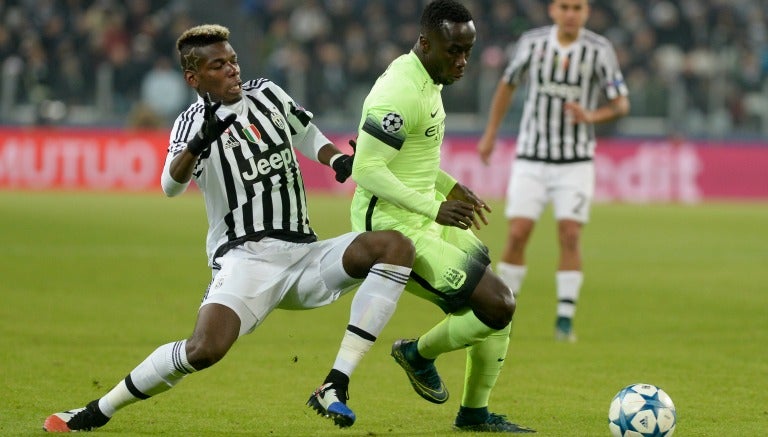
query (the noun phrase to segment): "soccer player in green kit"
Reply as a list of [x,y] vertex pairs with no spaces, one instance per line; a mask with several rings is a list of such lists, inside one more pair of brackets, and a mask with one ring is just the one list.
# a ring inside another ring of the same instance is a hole
[[407,290],[438,305],[447,314],[443,320],[416,340],[397,340],[392,348],[392,356],[405,371],[415,391],[425,399],[440,404],[448,400],[448,392],[433,363],[440,354],[466,348],[467,360],[463,398],[454,426],[459,430],[521,433],[534,431],[509,422],[503,414],[489,413],[488,402],[507,353],[511,320],[515,309],[513,293],[489,267],[488,249],[469,229],[488,223],[485,214],[491,209],[470,190],[440,169],[440,151],[446,118],[441,97],[442,87],[461,79],[476,38],[476,30],[470,13],[462,4],[452,0],[437,0],[427,5],[422,14],[419,38],[411,52],[397,58],[378,79],[364,102],[351,178],[357,183],[351,209],[352,226],[356,230],[398,230],[411,239],[416,246],[416,258]]

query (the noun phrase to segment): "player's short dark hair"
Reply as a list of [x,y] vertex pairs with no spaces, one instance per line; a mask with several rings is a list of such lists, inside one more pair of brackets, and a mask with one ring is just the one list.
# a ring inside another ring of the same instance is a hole
[[190,70],[195,71],[198,67],[196,64],[198,57],[194,56],[194,49],[212,44],[229,40],[230,32],[228,28],[217,24],[205,24],[190,28],[183,32],[181,36],[177,39],[176,45],[179,55],[179,59],[183,71]]
[[427,5],[424,10],[420,22],[422,31],[431,31],[438,30],[445,20],[455,23],[461,23],[468,22],[473,20],[472,16],[468,9],[462,4],[455,0],[435,0]]

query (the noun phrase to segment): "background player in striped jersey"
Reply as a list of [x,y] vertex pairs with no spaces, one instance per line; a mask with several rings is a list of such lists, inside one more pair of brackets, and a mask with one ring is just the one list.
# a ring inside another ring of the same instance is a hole
[[411,52],[397,58],[377,80],[364,102],[359,129],[357,152],[353,167],[353,179],[358,183],[352,203],[351,215],[353,228],[357,230],[398,230],[415,242],[416,256],[407,290],[438,305],[448,316],[416,340],[397,340],[392,347],[392,355],[405,371],[415,391],[426,400],[436,403],[447,402],[448,392],[434,365],[435,359],[443,353],[466,348],[467,356],[464,391],[454,426],[461,430],[487,432],[532,432],[507,420],[504,415],[488,412],[489,399],[507,354],[510,322],[515,308],[513,293],[489,267],[488,248],[468,229],[486,221],[485,212],[491,210],[466,187],[440,169],[440,154],[446,119],[441,93],[443,85],[449,85],[462,77],[476,38],[475,26],[470,11],[454,0],[438,0],[427,5],[422,15],[419,37]]
[[[580,243],[582,226],[587,223],[594,189],[594,173],[593,160],[596,142],[593,124],[611,121],[629,113],[628,92],[613,48],[607,39],[584,28],[589,12],[588,0],[551,0],[548,9],[554,24],[525,32],[516,44],[512,57],[498,85],[492,101],[485,131],[478,144],[479,157],[487,164],[493,151],[498,130],[517,87],[527,78],[529,88],[518,133],[516,158],[513,165],[507,193],[508,238],[498,266],[498,273],[514,293],[518,293],[526,273],[524,252],[535,224],[548,202],[552,202],[558,229],[560,253],[556,276],[558,306],[555,330],[556,340],[576,341],[572,322],[583,279]],[[598,97],[602,91],[606,103],[598,107]]]
[[44,423],[44,430],[60,432],[85,431],[105,425],[117,410],[170,389],[188,374],[210,367],[222,359],[237,339],[258,327],[273,309],[307,309],[326,305],[359,286],[351,304],[350,320],[332,369],[323,384],[311,395],[307,404],[342,427],[353,425],[356,416],[346,405],[349,377],[393,313],[411,270],[414,254],[413,243],[397,231],[353,232],[331,239],[319,240],[309,225],[305,192],[294,148],[309,158],[333,167],[340,182],[351,173],[351,157],[342,154],[311,122],[312,114],[296,104],[282,89],[266,79],[242,82],[236,53],[229,43],[229,30],[219,25],[203,25],[186,30],[176,42],[186,83],[198,92],[199,98],[175,120],[161,181],[163,190],[169,197],[183,193],[193,178],[204,194],[208,219],[207,252],[213,276],[200,308],[195,328],[190,338],[160,346],[104,396],[77,409],[51,415]]

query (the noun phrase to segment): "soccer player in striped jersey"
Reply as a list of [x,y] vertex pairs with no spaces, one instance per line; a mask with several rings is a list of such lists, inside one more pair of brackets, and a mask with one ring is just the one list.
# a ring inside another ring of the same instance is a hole
[[346,404],[350,376],[394,312],[411,270],[414,254],[413,243],[397,231],[355,232],[320,241],[310,226],[305,190],[295,151],[333,168],[340,183],[351,174],[352,157],[341,153],[311,122],[312,114],[294,102],[280,87],[265,79],[241,82],[237,55],[229,42],[229,30],[220,25],[203,25],[186,30],[176,42],[186,82],[200,97],[175,120],[160,185],[169,197],[183,193],[193,178],[203,193],[208,217],[207,252],[212,278],[202,302],[191,337],[160,346],[104,396],[80,408],[51,415],[43,425],[47,432],[87,431],[105,425],[117,411],[133,403],[169,390],[186,376],[209,367],[221,360],[239,337],[254,331],[275,308],[300,310],[324,306],[357,288],[351,303],[350,318],[333,366],[323,383],[309,397],[308,405],[340,427],[350,427],[357,417]]
[[448,392],[434,364],[437,357],[451,351],[465,349],[467,356],[463,396],[454,426],[463,431],[524,433],[533,431],[508,421],[504,415],[488,412],[489,399],[505,359],[509,342],[509,329],[515,306],[512,292],[489,267],[488,249],[469,229],[487,222],[485,215],[490,209],[466,187],[440,169],[440,153],[446,118],[441,96],[442,86],[451,84],[462,77],[476,38],[475,26],[470,13],[461,3],[453,0],[437,0],[427,5],[422,14],[420,34],[411,52],[395,59],[378,79],[364,101],[353,168],[353,179],[358,183],[350,210],[354,230],[398,230],[415,242],[416,257],[407,290],[435,304],[448,315],[443,320],[416,340],[397,340],[392,347],[392,356],[405,371],[414,390],[427,401],[440,404],[448,400]]
[[486,128],[478,144],[478,152],[483,162],[487,164],[493,151],[498,130],[518,86],[527,79],[528,90],[517,140],[517,152],[508,186],[505,215],[508,219],[508,237],[496,271],[517,296],[527,271],[524,253],[535,224],[547,204],[552,203],[558,229],[560,256],[556,274],[557,312],[555,334],[556,340],[574,342],[576,338],[572,323],[583,279],[580,243],[582,228],[588,221],[595,181],[593,161],[596,145],[594,124],[614,120],[629,113],[628,91],[612,45],[606,38],[584,28],[589,12],[589,0],[551,0],[547,10],[554,24],[525,32],[517,42],[508,65],[498,85],[491,104]]

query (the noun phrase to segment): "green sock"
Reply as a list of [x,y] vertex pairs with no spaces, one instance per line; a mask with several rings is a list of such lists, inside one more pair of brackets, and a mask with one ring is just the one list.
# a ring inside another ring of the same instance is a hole
[[494,332],[483,341],[474,345],[467,349],[467,356],[464,388],[461,407],[479,408],[488,406],[491,392],[496,383],[506,356],[509,342],[511,324],[502,330]]
[[469,308],[456,313],[450,314],[418,339],[418,351],[424,358],[433,359],[437,358],[440,354],[468,347],[477,344],[496,331],[478,319]]

